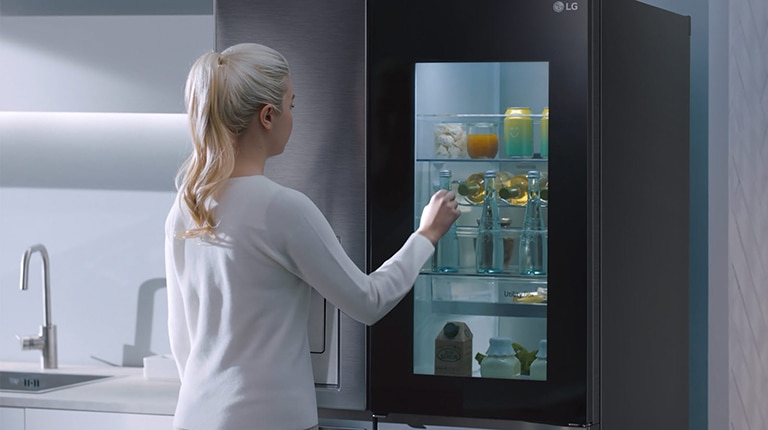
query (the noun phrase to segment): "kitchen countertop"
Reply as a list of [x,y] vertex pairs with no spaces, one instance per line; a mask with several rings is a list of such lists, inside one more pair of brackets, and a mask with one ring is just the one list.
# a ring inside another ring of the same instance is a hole
[[178,381],[154,380],[144,379],[143,368],[98,366],[60,365],[58,369],[48,369],[42,370],[39,362],[0,362],[0,371],[83,374],[96,375],[107,375],[112,377],[82,384],[41,393],[29,393],[0,391],[0,406],[5,407],[56,409],[102,412],[162,415],[173,415],[180,385]]

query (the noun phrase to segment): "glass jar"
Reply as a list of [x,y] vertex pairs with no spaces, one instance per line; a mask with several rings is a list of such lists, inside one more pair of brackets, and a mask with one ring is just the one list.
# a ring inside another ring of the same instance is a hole
[[536,355],[536,359],[532,363],[530,367],[530,375],[531,379],[543,380],[547,379],[547,339],[542,339],[539,343],[539,347]]
[[470,158],[475,159],[495,159],[498,152],[498,138],[497,125],[494,123],[487,123],[476,123],[470,124],[467,139],[467,152]]
[[491,337],[489,343],[489,347],[481,363],[480,370],[482,377],[489,378],[495,378],[510,379],[518,377],[521,372],[521,364],[515,355],[510,338],[500,337]]

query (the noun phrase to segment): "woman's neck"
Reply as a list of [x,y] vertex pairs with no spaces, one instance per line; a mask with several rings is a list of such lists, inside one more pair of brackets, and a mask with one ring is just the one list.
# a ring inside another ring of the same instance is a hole
[[235,163],[233,171],[230,177],[250,176],[259,175],[263,175],[265,163],[267,158],[265,152],[260,149],[264,147],[260,145],[240,145],[235,156]]

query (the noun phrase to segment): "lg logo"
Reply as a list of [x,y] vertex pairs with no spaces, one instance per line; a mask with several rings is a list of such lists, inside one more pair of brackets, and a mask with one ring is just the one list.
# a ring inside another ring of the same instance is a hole
[[564,11],[574,11],[578,10],[578,3],[576,2],[568,2],[556,1],[553,5],[553,9],[556,13],[560,13]]

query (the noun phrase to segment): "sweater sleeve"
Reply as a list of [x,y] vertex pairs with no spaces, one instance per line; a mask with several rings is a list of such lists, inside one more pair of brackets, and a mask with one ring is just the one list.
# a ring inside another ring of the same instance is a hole
[[190,351],[190,335],[185,313],[184,308],[184,302],[174,263],[175,256],[173,250],[175,238],[173,236],[173,232],[168,220],[166,226],[165,249],[165,262],[168,317],[168,331],[171,351],[177,366],[180,378],[183,379],[186,364]]
[[366,274],[358,268],[345,252],[328,222],[316,206],[304,195],[298,193],[292,204],[282,206],[280,220],[273,220],[279,223],[288,220],[293,224],[282,229],[285,233],[284,242],[287,268],[300,277],[328,300],[352,318],[369,325],[373,324],[386,315],[411,289],[421,268],[434,251],[434,246],[427,238],[415,232],[409,236],[398,252],[370,274]]

